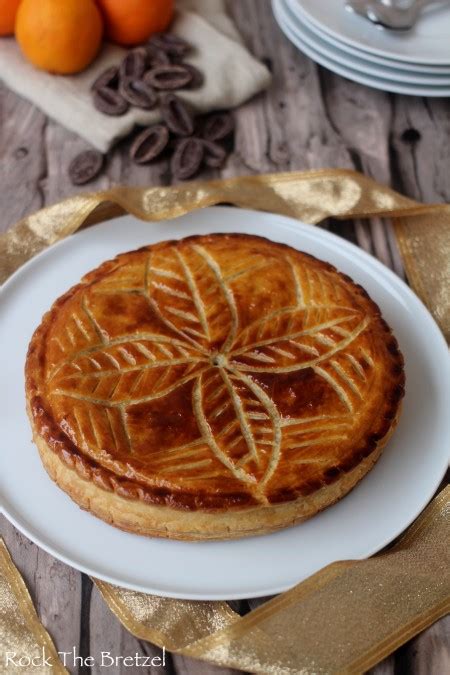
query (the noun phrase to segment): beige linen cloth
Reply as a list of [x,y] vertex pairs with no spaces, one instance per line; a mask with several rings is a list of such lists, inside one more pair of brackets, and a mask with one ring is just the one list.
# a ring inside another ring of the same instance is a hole
[[[78,134],[99,150],[105,152],[120,138],[126,136],[135,125],[146,125],[154,123],[160,119],[158,110],[148,111],[132,107],[125,116],[109,117],[99,112],[93,107],[90,89],[97,76],[111,65],[119,63],[126,51],[119,46],[105,45],[100,55],[88,69],[76,76],[55,76],[36,69],[25,60],[13,38],[2,38],[0,42],[0,79],[13,91],[29,100],[49,116],[70,130]],[[199,112],[231,108],[239,105],[266,87],[270,81],[270,75],[266,67],[256,60],[243,45],[235,26],[226,13],[223,0],[180,0],[177,4],[177,14],[171,30],[193,44],[195,48],[186,60],[196,66],[203,72],[205,79],[204,85],[199,90],[179,92],[180,96]]]

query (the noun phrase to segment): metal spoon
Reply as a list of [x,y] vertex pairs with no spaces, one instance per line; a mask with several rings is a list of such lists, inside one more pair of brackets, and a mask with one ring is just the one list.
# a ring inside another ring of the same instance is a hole
[[409,7],[402,7],[389,5],[371,0],[347,0],[346,5],[347,9],[363,16],[367,18],[375,24],[383,28],[400,31],[407,31],[414,27],[423,11],[425,7],[433,4],[448,5],[450,0],[415,0]]

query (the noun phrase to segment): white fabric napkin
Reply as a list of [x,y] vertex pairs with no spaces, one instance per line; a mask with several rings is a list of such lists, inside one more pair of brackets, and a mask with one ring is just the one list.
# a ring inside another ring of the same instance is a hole
[[[9,88],[30,101],[55,120],[82,137],[102,152],[106,152],[118,139],[127,135],[135,125],[148,125],[160,120],[159,110],[146,111],[132,107],[123,117],[109,117],[94,109],[90,88],[97,76],[111,65],[120,63],[126,51],[119,46],[105,45],[100,55],[88,69],[76,76],[61,76],[51,75],[35,68],[25,60],[13,38],[2,38],[0,42],[0,78]],[[232,108],[239,105],[269,85],[270,75],[266,67],[255,59],[244,46],[232,21],[226,14],[223,0],[179,0],[177,14],[171,30],[194,45],[195,49],[186,60],[200,69],[204,75],[204,85],[196,91],[176,92],[199,112]]]

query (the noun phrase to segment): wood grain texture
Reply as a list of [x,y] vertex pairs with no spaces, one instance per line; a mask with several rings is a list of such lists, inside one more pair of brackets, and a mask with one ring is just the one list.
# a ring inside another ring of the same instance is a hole
[[[450,183],[448,179],[448,159],[450,155],[450,100],[424,99],[391,95],[353,83],[320,68],[299,52],[286,40],[272,17],[269,0],[230,0],[229,9],[251,51],[266,63],[273,73],[273,84],[267,92],[242,106],[236,113],[237,131],[234,152],[221,172],[210,170],[204,177],[226,177],[254,173],[326,167],[355,168],[413,198],[431,202],[450,202]],[[124,629],[109,610],[88,578],[56,560],[30,542],[3,518],[1,531],[14,560],[24,577],[42,619],[60,651],[70,651],[75,646],[79,654],[95,656],[97,662],[102,651],[110,651],[114,655],[159,655],[160,649],[137,640]],[[67,169],[73,157],[88,146],[86,142],[60,127],[0,84],[0,180],[2,188],[0,216],[0,232],[5,230],[24,215],[79,191],[67,179]],[[445,618],[415,638],[371,671],[371,675],[440,675],[450,671],[450,618]],[[107,155],[103,175],[81,190],[104,189],[114,184],[145,185],[166,185],[171,182],[167,161],[163,160],[148,167],[138,167],[128,160],[128,142],[124,141]],[[370,222],[327,222],[325,227],[356,243],[403,276],[403,269],[390,224],[376,219]],[[212,666],[175,655],[166,655],[166,668],[117,667],[84,669],[70,663],[71,673],[108,672],[120,675],[143,672],[191,675],[238,672]],[[259,605],[264,599],[236,603],[234,608],[242,614]]]

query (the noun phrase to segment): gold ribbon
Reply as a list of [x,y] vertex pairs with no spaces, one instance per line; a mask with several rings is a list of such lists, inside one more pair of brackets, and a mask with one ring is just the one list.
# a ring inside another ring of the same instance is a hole
[[68,675],[67,671],[62,665],[52,641],[39,619],[34,608],[30,595],[20,574],[11,559],[3,540],[0,537],[0,673],[36,673],[36,675]]
[[397,544],[384,553],[364,561],[344,561],[329,565],[308,579],[241,618],[223,602],[194,602],[159,598],[119,588],[98,580],[94,580],[106,602],[125,627],[136,636],[183,655],[254,673],[288,673],[306,675],[316,673],[351,674],[366,671],[416,634],[450,611],[450,559],[448,545],[450,537],[450,487],[446,487],[433,501]]
[[[175,652],[225,666],[266,673],[358,673],[369,668],[450,609],[450,569],[447,546],[450,508],[450,489],[441,493],[398,543],[386,553],[362,562],[351,561],[335,563],[241,619],[225,602],[196,602],[161,598],[124,589],[94,580],[108,605],[131,633]],[[28,216],[0,237],[0,281],[6,280],[17,268],[40,251],[83,226],[128,212],[150,222],[176,217],[195,209],[222,203],[284,214],[315,225],[326,217],[347,218],[391,217],[408,278],[418,295],[427,304],[449,340],[450,336],[449,284],[450,272],[450,205],[426,205],[415,202],[355,172],[344,170],[319,171],[243,177],[171,187],[138,188],[116,187],[104,192],[76,196]],[[14,576],[19,574],[3,554],[0,560],[5,586],[1,589],[0,616],[1,648],[23,635],[22,648],[31,648],[30,636],[50,648],[47,633],[39,633],[33,617],[20,604],[20,613],[13,614],[6,590],[14,587]]]
[[182,186],[142,188],[114,187],[107,191],[74,196],[25,218],[0,237],[0,283],[25,262],[41,250],[73,233],[83,225],[90,224],[124,213],[130,213],[141,219],[158,221],[179,216],[195,209],[223,203],[277,213],[298,218],[313,225],[328,217],[347,218],[392,217],[408,279],[418,295],[427,304],[447,338],[450,339],[450,309],[448,280],[450,276],[450,205],[424,205],[409,199],[358,173],[347,170],[331,169],[301,173],[297,172],[243,177],[214,181],[190,183]]
[[[450,534],[450,487],[446,487],[433,501],[399,541],[388,551],[364,561],[345,561],[331,564],[308,579],[241,618],[225,602],[198,602],[161,598],[117,587],[98,580],[94,580],[108,606],[127,629],[138,638],[183,655],[254,673],[280,673],[306,675],[325,673],[352,675],[366,671],[408,640],[450,611],[450,560],[448,545]],[[15,672],[4,667],[7,652],[14,652],[17,658],[41,658],[43,647],[55,670],[33,669],[37,673],[65,673],[47,633],[43,628],[32,606],[30,597],[2,542],[0,549],[0,672]]]

